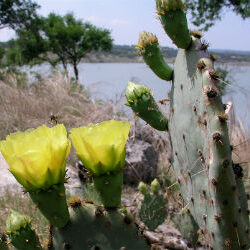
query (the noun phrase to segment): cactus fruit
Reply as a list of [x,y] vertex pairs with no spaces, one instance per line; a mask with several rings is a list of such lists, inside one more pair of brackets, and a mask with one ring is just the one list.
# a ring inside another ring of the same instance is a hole
[[128,102],[126,106],[130,106],[135,113],[136,114],[154,128],[161,131],[166,131],[168,128],[168,121],[164,115],[163,115],[155,101],[150,91],[146,86],[133,83],[134,82],[129,82],[127,86],[126,93],[126,97]]
[[148,193],[145,192],[145,188],[142,189],[146,184],[143,185],[142,182],[139,184],[139,188],[140,192],[144,195],[144,198],[142,202],[141,201],[141,206],[139,212],[139,217],[144,224],[148,227],[148,229],[152,231],[154,230],[166,220],[167,214],[166,205],[164,200],[163,195],[158,194],[159,188],[159,183],[156,178],[151,184],[151,188],[152,194]]
[[[250,245],[249,238],[249,222],[245,191],[241,180],[235,180],[232,165],[232,159],[227,127],[227,119],[221,99],[221,91],[218,83],[219,77],[213,67],[213,62],[206,50],[208,45],[201,43],[199,34],[191,37],[188,31],[186,20],[180,0],[156,0],[157,11],[161,21],[167,33],[179,49],[174,66],[173,81],[170,96],[170,114],[168,119],[169,131],[171,137],[173,153],[172,160],[173,168],[180,187],[182,196],[191,214],[205,236],[207,243],[216,250],[233,249],[249,249]],[[147,114],[143,114],[142,119],[147,116],[150,120],[150,110]],[[130,103],[131,108],[137,103]]]
[[42,250],[39,240],[35,232],[31,227],[31,219],[28,217],[17,212],[18,211],[11,210],[7,218],[6,225],[6,231],[12,244],[19,250]]

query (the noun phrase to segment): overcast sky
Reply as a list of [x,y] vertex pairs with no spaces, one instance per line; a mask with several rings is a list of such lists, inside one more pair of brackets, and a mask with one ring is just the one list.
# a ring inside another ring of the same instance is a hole
[[[157,20],[155,12],[155,0],[37,0],[36,2],[41,6],[39,13],[45,16],[52,12],[62,15],[72,11],[77,17],[87,21],[89,21],[98,26],[110,29],[115,44],[136,44],[138,39],[138,33],[145,30],[156,34],[162,46],[174,46],[165,34],[161,27],[159,20]],[[228,9],[225,9],[222,20],[217,22],[215,26],[213,27],[205,34],[204,39],[210,44],[211,48],[221,49],[250,50],[250,19],[244,21],[238,16],[237,16]],[[6,29],[4,30],[0,30],[0,41],[5,41],[14,36],[12,31]],[[195,28],[190,25],[189,28]]]

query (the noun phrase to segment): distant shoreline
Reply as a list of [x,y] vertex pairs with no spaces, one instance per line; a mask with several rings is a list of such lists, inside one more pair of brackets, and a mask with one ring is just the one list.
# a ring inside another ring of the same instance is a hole
[[[98,57],[100,58],[93,57],[86,59],[82,60],[82,63],[144,63],[144,62],[141,57],[130,59],[132,58],[124,57],[115,57],[111,55],[107,56],[104,57],[100,56]],[[228,61],[216,60],[216,63],[219,64],[225,65],[240,66],[250,66],[250,61]],[[175,58],[165,58],[166,62],[173,64]]]
[[[99,52],[95,52],[88,55],[82,62],[91,63],[142,63],[143,61],[142,57],[137,52],[134,45],[130,46],[126,45],[114,45],[111,51],[103,53]],[[213,55],[217,58],[216,62],[221,64],[244,65],[250,65],[250,51],[246,51],[244,52],[240,51],[228,50],[209,50],[208,52]],[[161,51],[163,56],[168,63],[173,63],[176,57],[178,51],[174,48],[166,47],[161,47]]]

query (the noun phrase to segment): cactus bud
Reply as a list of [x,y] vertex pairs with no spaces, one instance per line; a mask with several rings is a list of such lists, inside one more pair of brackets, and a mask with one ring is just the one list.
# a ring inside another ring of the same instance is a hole
[[185,4],[181,1],[183,0],[156,0],[156,7],[158,12],[173,11],[179,10],[183,10],[185,8]]
[[173,69],[165,62],[160,50],[160,48],[157,37],[151,33],[147,32],[141,32],[139,38],[138,44],[136,47],[143,57],[144,61],[159,78],[169,81],[172,80],[173,73]]
[[153,194],[157,195],[160,188],[160,184],[156,178],[151,182],[151,185],[150,186],[153,193]]
[[143,182],[141,181],[138,186],[139,191],[144,195],[146,195],[148,191],[147,190],[147,185]]
[[42,250],[39,240],[36,234],[32,228],[31,227],[31,220],[29,217],[19,213],[13,210],[10,210],[10,212],[7,218],[6,225],[6,231],[9,236],[10,239],[12,244],[18,249],[23,250]]
[[26,228],[27,226],[31,224],[31,219],[29,217],[19,213],[20,212],[15,211],[11,209],[7,218],[6,225],[6,231],[8,234],[12,233],[16,233],[18,231],[22,228]]
[[159,109],[159,108],[150,92],[150,91],[146,86],[133,83],[134,82],[129,82],[127,86],[125,97],[126,96],[128,103],[128,104],[137,115],[141,118],[148,123],[154,128],[161,131],[165,131],[168,130],[168,121],[166,118]]
[[159,15],[160,20],[166,32],[173,42],[178,48],[187,49],[190,45],[192,41],[191,36],[188,29],[186,16],[183,10],[185,6],[182,2],[181,0],[156,0],[156,6],[157,12]]

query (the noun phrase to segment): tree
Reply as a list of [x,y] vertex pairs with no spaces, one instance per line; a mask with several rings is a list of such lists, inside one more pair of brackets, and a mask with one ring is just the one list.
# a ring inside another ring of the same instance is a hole
[[11,28],[15,30],[21,27],[24,27],[31,22],[31,21],[36,15],[36,10],[39,6],[35,3],[30,0],[1,0],[0,3],[0,29],[7,27]]
[[186,8],[191,11],[192,19],[192,23],[197,26],[202,30],[207,30],[212,26],[213,26],[216,20],[221,20],[222,15],[222,11],[225,7],[227,8],[231,8],[235,13],[239,15],[244,19],[245,19],[250,17],[250,1],[248,0],[185,0],[186,4]]
[[112,39],[110,35],[110,30],[98,28],[97,27],[87,22],[83,22],[80,20],[76,20],[72,13],[64,16],[60,16],[55,14],[50,14],[47,18],[37,17],[24,29],[18,29],[17,32],[18,37],[16,43],[19,49],[17,51],[21,53],[21,57],[24,64],[45,61],[50,63],[54,68],[59,62],[63,65],[66,75],[67,73],[67,64],[72,64],[74,71],[77,82],[79,77],[78,69],[78,65],[83,58],[91,51],[109,51],[112,47]]
[[78,71],[78,65],[83,58],[91,51],[109,51],[112,47],[112,39],[110,35],[110,30],[98,28],[91,24],[87,22],[84,23],[80,20],[76,20],[73,14],[68,14],[62,17],[58,15],[54,14],[50,14],[45,22],[44,32],[48,42],[49,49],[52,53],[58,57],[58,62],[59,60],[62,64],[67,74],[67,64],[69,63],[73,66],[76,80],[78,80],[79,76]]

